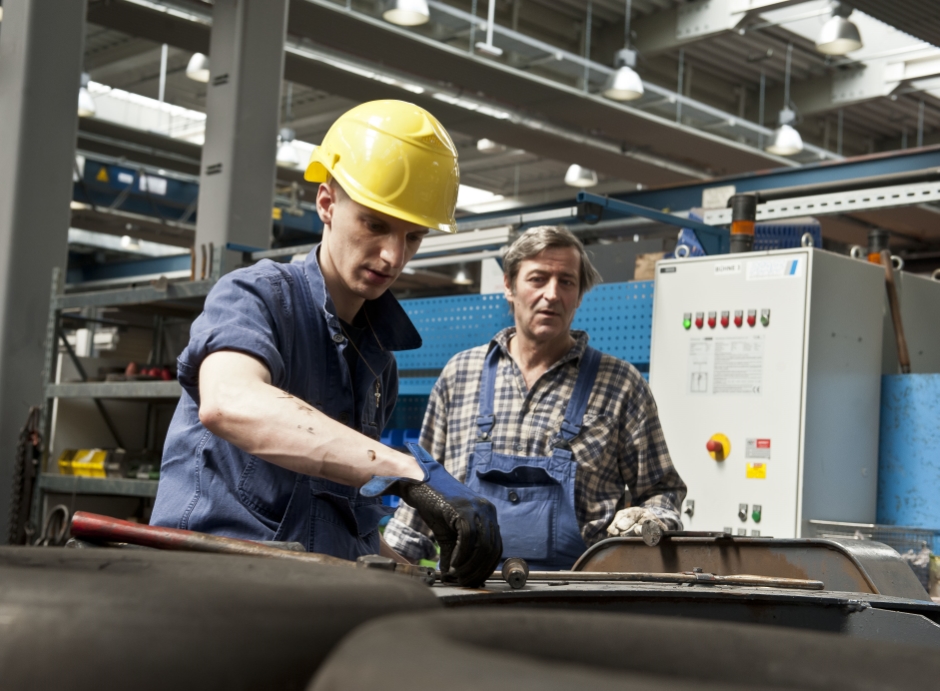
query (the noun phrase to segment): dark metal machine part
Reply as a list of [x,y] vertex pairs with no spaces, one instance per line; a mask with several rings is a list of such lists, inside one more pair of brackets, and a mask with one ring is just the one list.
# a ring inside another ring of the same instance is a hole
[[648,547],[641,538],[613,538],[601,541],[588,549],[573,567],[574,571],[608,572],[686,572],[698,568],[717,575],[749,574],[772,577],[819,580],[823,581],[827,590],[885,595],[929,602],[929,597],[909,567],[891,547],[873,541],[844,539],[793,539],[705,537],[667,537],[655,548]]
[[[896,552],[877,542],[848,540],[775,540],[758,538],[698,537],[671,537],[667,533],[657,547],[650,547],[640,538],[613,538],[591,547],[569,572],[530,572],[524,588],[513,589],[497,577],[487,583],[487,589],[469,590],[440,586],[433,589],[445,606],[456,608],[520,606],[530,609],[574,609],[762,624],[845,634],[853,637],[940,647],[940,605],[933,603]],[[825,582],[826,591],[772,586],[785,584],[784,578]],[[723,574],[730,579],[723,583],[711,574]],[[750,581],[742,573],[762,576]]]

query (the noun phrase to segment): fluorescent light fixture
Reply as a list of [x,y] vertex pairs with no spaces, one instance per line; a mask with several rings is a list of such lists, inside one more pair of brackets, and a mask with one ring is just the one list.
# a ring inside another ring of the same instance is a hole
[[634,69],[636,62],[636,52],[629,49],[621,49],[617,54],[615,61],[616,70],[609,76],[602,90],[602,95],[610,100],[623,101],[633,100],[641,97],[645,93],[642,81]]
[[188,62],[185,73],[187,77],[195,81],[203,83],[208,83],[210,76],[210,69],[209,58],[205,55],[201,53],[194,53]]
[[88,89],[88,85],[90,81],[90,76],[86,73],[82,73],[80,89],[78,96],[78,101],[77,112],[80,117],[93,117],[96,113],[96,105]]
[[803,150],[803,143],[800,134],[792,127],[791,123],[795,122],[795,112],[785,107],[779,114],[779,126],[775,131],[771,141],[765,150],[769,153],[786,156],[794,155]]
[[583,167],[577,164],[572,164],[567,171],[564,180],[565,184],[573,187],[582,188],[592,187],[598,185],[598,178],[596,172],[591,169]]
[[390,23],[402,26],[416,26],[424,24],[428,22],[430,18],[428,6],[426,0],[390,0],[386,5],[382,15],[384,19]]
[[503,196],[486,190],[461,184],[458,188],[458,197],[456,207],[460,209],[466,209],[473,206],[503,199]]
[[507,148],[506,146],[489,139],[484,138],[477,141],[477,148],[479,152],[486,154],[495,154],[504,152]]
[[276,165],[287,168],[295,168],[299,165],[300,161],[297,151],[292,143],[295,138],[295,133],[293,129],[286,127],[280,130],[279,138],[281,142],[277,150],[276,157]]
[[834,3],[832,11],[832,16],[822,27],[819,38],[816,44],[816,48],[819,52],[829,55],[841,56],[860,49],[863,45],[858,28],[854,23],[848,20],[848,16],[852,13],[852,8],[841,3]]
[[140,245],[138,240],[127,235],[123,235],[120,240],[120,248],[130,251],[136,251],[140,250]]

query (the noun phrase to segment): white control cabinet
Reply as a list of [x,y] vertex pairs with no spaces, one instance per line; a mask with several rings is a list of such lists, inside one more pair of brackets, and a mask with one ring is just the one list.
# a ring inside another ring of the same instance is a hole
[[735,533],[783,538],[809,536],[807,520],[875,522],[884,286],[883,268],[819,249],[799,249],[659,261],[656,269],[650,369],[650,382],[673,461],[689,488],[682,515],[686,530],[731,530]]

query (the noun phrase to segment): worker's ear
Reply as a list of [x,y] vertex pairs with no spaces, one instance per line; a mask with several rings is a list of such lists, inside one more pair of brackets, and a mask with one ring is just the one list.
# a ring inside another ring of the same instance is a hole
[[331,226],[332,218],[336,204],[336,192],[326,183],[321,183],[318,188],[316,200],[316,206],[318,215],[322,223],[326,226]]
[[511,313],[514,309],[513,296],[513,287],[508,274],[504,274],[504,295],[509,305]]

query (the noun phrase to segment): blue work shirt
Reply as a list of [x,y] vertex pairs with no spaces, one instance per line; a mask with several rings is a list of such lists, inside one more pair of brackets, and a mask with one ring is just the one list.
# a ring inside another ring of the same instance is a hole
[[[214,351],[229,350],[245,353],[266,364],[273,385],[304,401],[341,423],[351,426],[361,419],[360,432],[377,440],[394,408],[398,390],[397,364],[390,351],[420,348],[421,338],[397,300],[388,292],[364,305],[367,327],[358,349],[369,366],[357,365],[353,382],[344,354],[348,343],[323,280],[315,248],[302,264],[283,264],[266,260],[223,276],[207,297],[203,313],[194,321],[188,346],[178,360],[179,381],[184,389],[166,438],[158,491],[150,524],[253,540],[298,541],[311,551],[348,559],[379,552],[378,521],[389,512],[378,498],[361,497],[356,488],[297,473],[253,456],[210,432],[199,420],[199,369],[204,359]],[[381,379],[381,403],[377,410],[373,370]]]

